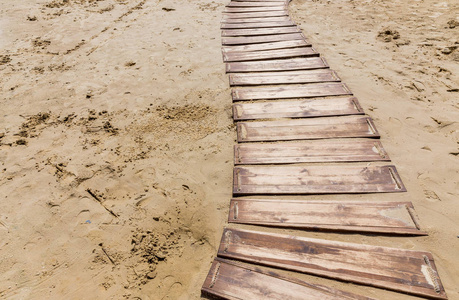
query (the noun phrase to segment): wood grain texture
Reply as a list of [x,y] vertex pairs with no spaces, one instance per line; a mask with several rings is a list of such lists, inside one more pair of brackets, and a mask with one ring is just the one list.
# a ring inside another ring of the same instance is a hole
[[275,166],[238,166],[234,168],[233,187],[233,195],[280,194],[325,194],[348,193],[372,193],[405,192],[406,190],[394,166],[373,166],[365,167],[353,165],[330,165],[322,166],[312,165],[307,167],[291,165]]
[[285,58],[308,57],[319,56],[319,54],[314,48],[310,47],[305,47],[301,48],[279,49],[262,51],[246,52],[239,52],[223,53],[223,60],[226,62],[256,61],[263,60]]
[[218,256],[234,259],[311,274],[388,289],[436,299],[447,299],[444,289],[436,269],[432,254],[428,252],[407,250],[316,239],[245,230],[230,229],[225,228],[218,252]]
[[283,6],[264,6],[262,7],[225,7],[223,11],[225,13],[240,13],[255,12],[259,12],[278,11],[285,11],[287,7]]
[[226,6],[229,7],[262,7],[279,6],[283,6],[285,7],[287,3],[286,1],[282,1],[262,2],[256,2],[250,1],[246,2],[240,1],[232,1]]
[[320,97],[331,96],[352,95],[352,94],[346,85],[342,83],[312,83],[314,84],[300,85],[288,85],[276,87],[267,87],[245,88],[232,88],[232,95],[233,101],[250,100],[258,100],[281,99],[303,98]]
[[258,28],[262,28],[281,27],[285,27],[296,26],[294,22],[290,20],[285,20],[287,21],[267,22],[263,22],[241,23],[222,23],[221,25],[221,29],[241,29]]
[[281,27],[269,28],[247,29],[228,29],[222,30],[222,35],[223,37],[232,36],[247,36],[268,35],[277,34],[294,33],[301,32],[301,30],[296,26],[292,26],[288,27]]
[[299,100],[284,100],[260,102],[238,102],[233,104],[233,118],[235,121],[264,119],[289,118],[303,118],[314,117],[333,116],[356,115],[362,115],[364,112],[356,97],[332,97],[330,98],[318,98]]
[[223,14],[222,20],[224,21],[230,19],[237,19],[256,18],[260,18],[277,17],[288,16],[288,11],[286,10],[282,10],[284,11],[263,12],[257,12],[237,13],[223,13],[222,16]]
[[[307,83],[330,82],[336,82],[341,80],[334,71],[329,69],[321,69],[319,70],[303,70],[297,71],[275,72],[240,73],[234,73],[229,75],[230,85],[234,86],[237,85],[241,86],[248,85],[264,85],[287,84],[300,84]],[[229,53],[223,56],[228,59],[238,59],[241,55],[238,53]],[[283,49],[283,51],[287,54],[289,49]],[[305,55],[308,52],[304,51]],[[292,50],[298,50],[296,49],[290,49]]]
[[346,117],[332,117],[269,121],[243,122],[237,123],[237,130],[238,142],[273,141],[300,140],[339,138],[357,138],[362,137],[379,138],[379,134],[376,129],[370,117],[351,116]]
[[323,285],[313,284],[294,278],[290,278],[279,275],[273,272],[268,272],[254,266],[245,265],[235,262],[219,258],[216,258],[213,262],[204,283],[202,287],[202,291],[204,295],[230,300],[239,300],[243,299],[250,300],[266,299],[267,294],[270,300],[299,300],[310,299],[333,300],[347,299],[368,300],[369,298],[354,294],[334,289]]
[[247,72],[254,72],[277,71],[306,70],[328,68],[328,64],[324,58],[320,57],[313,57],[309,58],[297,58],[289,59],[273,60],[250,62],[242,62],[226,63],[226,73]]
[[337,231],[349,231],[417,235],[428,235],[417,227],[419,223],[411,202],[373,202],[351,201],[316,201],[261,199],[231,199],[228,221],[234,223],[306,229],[323,229]]
[[382,145],[380,141],[372,139],[363,139],[353,140],[317,140],[298,142],[266,143],[247,143],[235,145],[234,154],[235,152],[235,165],[272,164],[307,163],[314,162],[353,162],[390,161],[389,157]]
[[288,16],[267,17],[260,17],[246,18],[242,18],[231,16],[233,17],[225,17],[222,19],[222,23],[257,23],[264,22],[262,23],[273,22],[280,22],[291,21],[290,17]]
[[284,41],[276,42],[245,45],[227,46],[223,46],[222,49],[223,54],[232,53],[234,52],[239,53],[254,52],[272,50],[280,49],[297,48],[305,47],[309,47],[312,45],[308,41],[304,40],[293,40],[289,41]]
[[239,45],[250,44],[265,43],[282,41],[299,40],[305,40],[303,34],[299,32],[295,33],[280,34],[266,35],[256,36],[234,37],[222,37],[222,45]]

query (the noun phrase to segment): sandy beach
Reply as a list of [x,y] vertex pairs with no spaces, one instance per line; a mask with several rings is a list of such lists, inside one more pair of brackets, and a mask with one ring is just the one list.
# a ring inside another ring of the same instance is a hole
[[[201,299],[200,288],[216,254],[232,194],[233,147],[236,138],[231,109],[231,93],[221,53],[220,23],[222,10],[228,1],[70,0],[0,1],[0,299]],[[230,226],[310,237],[432,252],[449,299],[459,299],[459,182],[459,4],[455,1],[352,1],[293,0],[288,9],[307,38],[357,97],[366,113],[373,118],[381,136],[381,140],[398,170],[408,192],[396,194],[342,195],[292,197],[313,200],[412,201],[428,237],[402,237],[277,229],[248,226]],[[421,299],[399,293],[306,275],[279,271],[285,274],[380,299]]]

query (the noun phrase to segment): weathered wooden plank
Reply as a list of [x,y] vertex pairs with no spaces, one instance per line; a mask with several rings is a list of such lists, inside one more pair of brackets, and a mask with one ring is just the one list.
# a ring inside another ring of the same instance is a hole
[[[297,71],[275,72],[244,73],[233,73],[229,75],[230,85],[234,86],[237,85],[241,86],[246,85],[263,85],[286,84],[298,84],[309,83],[330,82],[341,81],[335,71],[328,69],[320,69],[318,70],[303,70]],[[224,55],[224,59],[232,60],[241,59],[239,53],[228,53]],[[262,51],[266,53],[271,51]],[[308,49],[307,47],[302,49]],[[286,52],[287,50],[282,49]]]
[[286,20],[288,21],[268,22],[264,22],[242,23],[222,23],[221,25],[221,29],[241,29],[258,28],[262,28],[281,27],[285,27],[296,26],[294,22],[290,20]]
[[234,121],[264,119],[289,118],[305,118],[310,117],[333,116],[356,115],[362,115],[364,112],[358,101],[355,97],[334,97],[324,99],[324,98],[297,100],[278,101],[258,102],[248,103],[250,102],[240,102],[233,104],[233,117]]
[[238,142],[274,141],[319,139],[338,138],[351,138],[365,137],[378,138],[379,134],[376,129],[371,118],[367,117],[353,116],[347,116],[343,117],[307,118],[303,119],[283,120],[248,122],[241,122],[237,123],[237,128]]
[[242,62],[226,63],[226,73],[245,72],[254,72],[277,71],[306,70],[328,68],[328,64],[324,58],[320,57],[312,57],[308,58],[295,58],[291,59],[271,60],[264,61],[246,62]]
[[226,13],[239,13],[258,12],[279,11],[285,11],[287,7],[283,6],[265,6],[261,7],[226,7],[223,12]]
[[261,51],[281,49],[298,48],[305,47],[309,47],[312,45],[308,41],[304,40],[293,40],[291,41],[284,41],[267,43],[253,44],[249,45],[227,46],[223,46],[221,51],[225,54],[226,53],[238,52],[237,53]]
[[316,140],[300,142],[264,143],[257,143],[241,144],[235,145],[234,151],[235,155],[235,165],[272,164],[305,163],[316,162],[353,162],[390,161],[389,157],[382,145],[380,141],[371,139],[361,140],[353,140]]
[[311,274],[383,288],[438,299],[448,299],[440,279],[431,253],[426,252],[357,244],[277,234],[225,228],[218,252],[218,256],[234,259]]
[[301,32],[295,33],[280,34],[266,35],[256,36],[234,37],[222,37],[222,45],[238,45],[249,44],[264,43],[281,41],[296,40],[306,40]]
[[236,29],[222,30],[222,35],[223,37],[230,36],[249,36],[266,35],[279,34],[292,33],[301,32],[301,30],[296,26],[291,26],[289,27],[266,28],[250,29]]
[[245,2],[239,1],[241,2],[232,1],[227,5],[225,6],[230,7],[262,7],[279,6],[283,6],[285,7],[287,2],[286,1],[282,1],[262,2],[250,2],[252,1]]
[[283,300],[287,299],[296,300],[312,299],[331,300],[351,299],[364,300],[369,300],[369,298],[354,294],[337,290],[333,288],[321,285],[309,283],[298,279],[281,276],[273,272],[268,272],[254,266],[243,265],[239,263],[219,258],[216,258],[213,262],[202,288],[203,295],[217,297],[223,299],[233,300],[250,299],[265,299],[268,294],[270,300]]
[[303,48],[298,48],[280,49],[260,51],[246,52],[239,52],[223,53],[223,60],[226,62],[257,61],[262,60],[276,59],[283,58],[308,57],[319,56],[319,54],[314,48],[310,47],[301,47]]
[[238,166],[234,168],[234,172],[233,195],[272,194],[325,194],[348,193],[372,193],[405,192],[406,190],[394,166],[372,166],[366,167],[351,165],[344,165],[333,165],[319,166],[315,165],[306,167],[293,165],[277,166]]
[[290,17],[288,16],[279,16],[275,17],[261,17],[245,18],[225,17],[222,19],[222,23],[257,23],[264,22],[262,23],[271,22],[280,22],[291,21]]
[[373,202],[351,201],[315,201],[293,200],[261,199],[231,199],[228,221],[233,223],[307,229],[321,229],[339,231],[347,231],[368,232],[415,235],[427,235],[427,233],[420,230],[419,223],[412,202]]
[[352,94],[345,84],[340,82],[341,83],[318,83],[296,86],[263,87],[249,88],[232,88],[232,95],[233,101],[249,100],[274,99],[304,98],[331,96],[352,95]]
[[257,18],[278,17],[284,16],[288,16],[288,11],[286,10],[282,10],[284,11],[261,12],[257,12],[237,13],[223,13],[222,16],[222,20],[236,19]]

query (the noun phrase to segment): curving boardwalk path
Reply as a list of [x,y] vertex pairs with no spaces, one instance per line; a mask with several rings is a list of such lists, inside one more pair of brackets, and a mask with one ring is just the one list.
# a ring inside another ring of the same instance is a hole
[[[270,0],[233,0],[225,8],[222,23],[222,52],[232,91],[234,121],[237,125],[237,144],[234,151],[233,198],[230,202],[229,223],[348,232],[370,232],[376,234],[411,235],[427,235],[421,228],[412,202],[377,201],[372,202],[352,201],[352,194],[406,192],[403,182],[379,139],[379,133],[371,117],[366,115],[353,93],[312,46],[288,15],[288,1]],[[369,298],[265,271],[253,265],[262,265],[362,284],[435,299],[447,299],[446,294],[437,272],[433,256],[428,252],[407,250],[293,236],[233,228],[224,228],[220,248],[202,288],[204,294],[224,299],[364,299]],[[286,200],[278,195],[315,195],[319,194],[349,194],[349,201]],[[377,162],[369,167],[366,162]]]

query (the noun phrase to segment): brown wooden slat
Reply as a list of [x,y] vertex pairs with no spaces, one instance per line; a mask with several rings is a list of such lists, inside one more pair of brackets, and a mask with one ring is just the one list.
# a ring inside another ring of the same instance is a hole
[[240,102],[233,104],[233,117],[234,121],[264,119],[289,118],[301,118],[314,117],[333,116],[356,115],[364,114],[363,110],[355,97],[334,97],[332,98],[323,98],[299,100],[276,101],[260,102],[255,102],[251,103],[247,102]]
[[250,29],[236,29],[222,30],[222,35],[223,37],[236,36],[249,36],[266,35],[279,34],[292,33],[301,32],[301,30],[296,26],[291,26],[289,27],[266,28]]
[[222,23],[221,25],[221,29],[239,29],[258,28],[264,28],[279,27],[283,27],[296,26],[294,22],[290,20],[286,20],[288,21],[267,22],[263,22],[243,23]]
[[232,1],[226,6],[229,7],[260,7],[279,6],[286,6],[286,1],[266,2],[241,2],[243,1],[239,2]]
[[306,57],[319,56],[319,54],[314,48],[310,47],[304,47],[300,48],[279,49],[262,51],[246,52],[239,52],[223,53],[223,60],[226,62],[255,61],[271,59],[287,58],[302,57]]
[[233,195],[274,194],[325,194],[348,193],[372,193],[405,192],[406,190],[394,166],[372,166],[366,167],[351,165],[333,165],[319,166],[315,165],[306,167],[293,165],[277,166],[238,166],[234,168]]
[[446,294],[436,269],[432,254],[428,252],[407,250],[316,239],[277,234],[225,228],[218,252],[219,257],[230,258],[275,267],[373,286],[438,299],[447,299]]
[[306,47],[310,47],[312,45],[308,41],[304,40],[293,40],[291,41],[284,41],[267,43],[253,44],[249,45],[227,46],[223,46],[221,51],[225,54],[226,53],[238,52],[236,53],[250,52],[261,51],[281,49],[296,48]]
[[361,140],[353,140],[316,140],[300,142],[264,143],[257,143],[241,144],[235,145],[234,154],[235,152],[235,165],[272,164],[305,163],[318,162],[353,162],[390,161],[389,157],[382,145],[380,141],[371,139]]
[[311,84],[296,86],[263,87],[251,88],[232,88],[232,95],[233,101],[249,100],[274,99],[304,98],[331,96],[352,95],[352,94],[344,83],[315,83]]
[[240,18],[230,17],[232,18],[225,17],[222,19],[222,23],[256,23],[265,22],[263,23],[270,22],[280,22],[291,21],[290,17],[288,16],[278,16],[276,17],[270,17],[244,18]]
[[279,34],[267,35],[257,36],[235,37],[222,37],[222,45],[238,45],[249,44],[264,43],[281,41],[296,40],[306,40],[301,32],[295,33]]
[[284,11],[286,10],[285,6],[266,6],[262,7],[226,7],[223,12],[226,13],[239,13],[258,12],[279,11]]
[[250,62],[242,62],[226,63],[226,73],[245,72],[253,72],[276,71],[306,70],[312,69],[316,69],[329,68],[328,64],[324,58],[320,57],[313,57],[309,58],[297,58],[291,59],[273,60]]
[[[299,84],[308,83],[329,82],[340,81],[340,79],[334,71],[329,69],[320,69],[318,70],[303,70],[297,71],[275,72],[244,73],[233,73],[229,75],[230,85],[234,86],[237,85],[241,86],[246,85],[263,85],[286,84]],[[234,55],[237,53],[229,53],[223,56],[226,59],[238,59],[238,56]],[[302,49],[308,49],[307,47]],[[267,50],[262,52],[268,52]]]
[[223,13],[223,17],[222,20],[235,19],[257,18],[278,17],[284,16],[288,16],[288,12],[289,11],[285,10],[283,11],[263,12],[258,12],[238,13]]
[[323,285],[313,284],[294,278],[290,278],[279,275],[273,272],[268,272],[254,266],[243,265],[239,263],[219,258],[216,258],[213,262],[205,281],[202,287],[202,291],[204,295],[230,300],[253,299],[266,299],[268,294],[270,300],[297,300],[310,299],[333,300],[348,299],[369,300],[370,298],[334,289]]
[[273,141],[300,140],[317,139],[342,138],[355,138],[364,137],[379,138],[379,134],[375,127],[371,118],[358,116],[347,116],[343,117],[335,117],[313,118],[285,120],[246,122],[241,122],[237,123],[237,130],[238,142]]
[[293,200],[261,199],[231,199],[228,221],[234,223],[306,229],[322,229],[338,231],[349,231],[417,235],[427,235],[427,233],[420,230],[417,217],[411,202],[373,202],[351,201],[315,201]]

